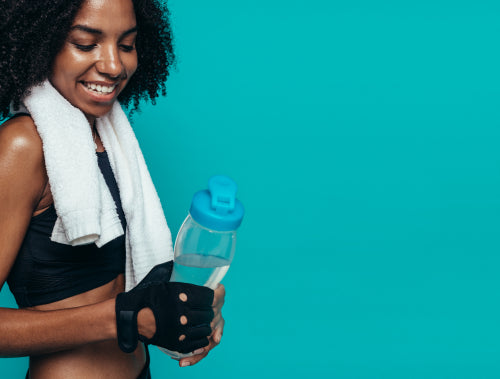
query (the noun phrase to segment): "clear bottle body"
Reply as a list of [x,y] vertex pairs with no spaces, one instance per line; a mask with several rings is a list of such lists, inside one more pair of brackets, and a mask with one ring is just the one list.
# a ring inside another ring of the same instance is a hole
[[174,282],[184,282],[204,286],[215,289],[226,273],[233,258],[236,241],[236,231],[217,231],[211,230],[199,224],[189,215],[188,215],[178,233],[175,244],[174,253],[174,269],[170,280]]
[[[236,231],[215,231],[207,228],[197,223],[189,214],[181,227],[176,238],[174,250],[174,267],[170,281],[175,282],[181,282],[204,286],[215,289],[228,270],[233,258],[236,244]],[[164,352],[176,359],[191,356],[192,354],[183,354],[166,349],[159,348]]]

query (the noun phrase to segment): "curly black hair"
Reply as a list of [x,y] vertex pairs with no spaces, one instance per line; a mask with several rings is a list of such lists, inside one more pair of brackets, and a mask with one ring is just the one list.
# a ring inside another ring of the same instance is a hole
[[[56,0],[44,1],[22,0],[0,0],[0,120],[8,116],[10,103],[18,104],[32,86],[42,83],[50,74],[56,55],[61,49],[70,30],[73,21],[85,0]],[[166,95],[166,81],[175,57],[173,50],[172,36],[167,5],[159,0],[132,0],[135,9],[138,31],[136,45],[138,60],[137,70],[117,99],[132,112],[138,109],[141,100],[150,100],[153,104],[159,95]]]

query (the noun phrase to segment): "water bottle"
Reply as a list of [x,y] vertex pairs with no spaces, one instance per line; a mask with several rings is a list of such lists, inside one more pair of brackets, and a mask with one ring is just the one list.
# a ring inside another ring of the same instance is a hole
[[[214,176],[209,179],[208,189],[197,192],[193,197],[189,213],[177,235],[174,248],[174,267],[170,281],[190,283],[215,289],[228,270],[233,258],[236,244],[236,231],[241,223],[244,213],[243,205],[236,198],[237,184],[227,176]],[[164,352],[177,359],[193,355],[191,353],[183,354],[160,348]]]

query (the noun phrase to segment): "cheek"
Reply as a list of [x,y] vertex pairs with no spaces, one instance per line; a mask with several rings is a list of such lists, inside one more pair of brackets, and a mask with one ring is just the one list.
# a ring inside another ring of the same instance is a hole
[[51,75],[51,81],[56,83],[62,86],[68,86],[75,81],[75,78],[81,73],[82,67],[85,63],[85,59],[82,59],[78,54],[74,54],[70,52],[63,52],[57,56],[54,62]]

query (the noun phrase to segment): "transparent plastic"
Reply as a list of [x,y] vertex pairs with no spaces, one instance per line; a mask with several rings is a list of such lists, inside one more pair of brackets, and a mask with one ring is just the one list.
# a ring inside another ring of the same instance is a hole
[[[236,243],[236,231],[215,231],[198,224],[189,214],[181,227],[176,238],[174,250],[174,267],[170,281],[175,282],[181,282],[204,286],[215,289],[228,270],[234,255]],[[192,355],[191,353],[183,354],[163,348],[159,349],[174,358],[178,359]]]

